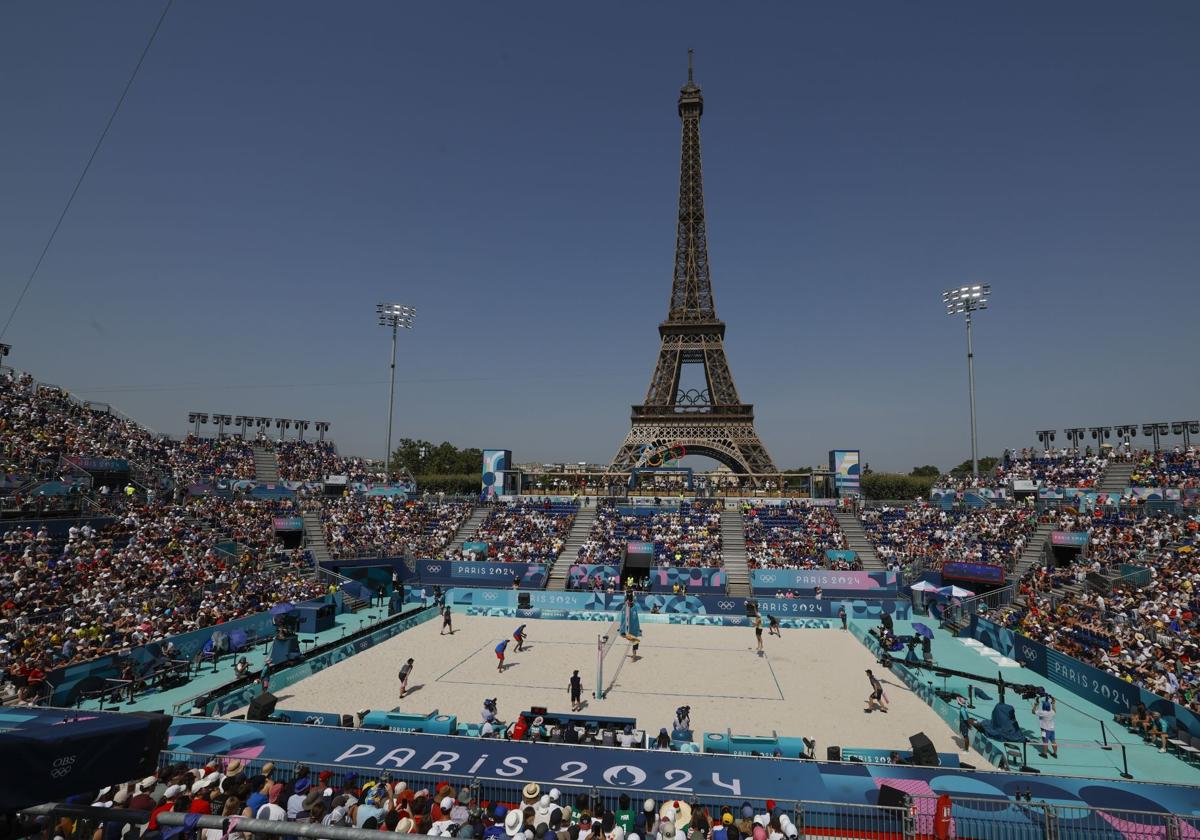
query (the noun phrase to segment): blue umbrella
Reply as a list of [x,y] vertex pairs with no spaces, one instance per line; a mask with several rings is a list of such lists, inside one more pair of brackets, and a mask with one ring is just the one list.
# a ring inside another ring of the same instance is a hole
[[285,614],[295,610],[296,609],[295,605],[289,602],[280,602],[270,609],[269,614],[272,616],[277,616]]
[[929,627],[922,623],[913,623],[912,627],[915,633],[921,636],[931,640],[934,638],[934,632]]

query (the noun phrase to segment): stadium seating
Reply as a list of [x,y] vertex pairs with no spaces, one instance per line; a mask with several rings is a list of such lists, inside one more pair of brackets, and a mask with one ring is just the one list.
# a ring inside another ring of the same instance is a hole
[[946,560],[991,563],[1012,567],[1036,525],[1036,514],[1029,508],[994,507],[953,511],[922,504],[908,507],[882,507],[865,509],[859,514],[863,527],[881,559],[891,567],[905,567],[919,560],[936,569]]
[[[846,548],[846,542],[831,508],[792,503],[771,505],[743,505],[742,514],[748,562],[751,568],[786,568],[795,569],[831,567],[824,554],[829,550],[841,550]],[[849,569],[854,564],[838,561],[833,567]]]
[[603,503],[598,507],[596,520],[588,539],[579,550],[578,562],[586,564],[619,563],[623,559],[627,541],[654,542],[655,562],[660,565],[718,567],[722,565],[720,524],[721,516],[720,510],[708,502],[698,501],[671,509],[623,507],[613,503]]
[[325,503],[322,510],[329,549],[335,557],[350,557],[366,552],[376,553],[380,556],[412,556],[420,558],[440,557],[450,540],[472,511],[472,502],[460,499],[409,501],[388,497],[348,495]]
[[561,551],[579,507],[575,502],[554,502],[549,499],[493,503],[483,523],[464,541],[488,544],[486,552],[480,555],[455,547],[446,553],[448,559],[461,560],[465,559],[510,562],[552,563]]

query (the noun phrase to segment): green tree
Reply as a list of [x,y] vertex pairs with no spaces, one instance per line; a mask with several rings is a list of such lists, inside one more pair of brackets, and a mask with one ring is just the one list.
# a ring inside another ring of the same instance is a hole
[[[1001,461],[995,457],[987,456],[979,459],[978,464],[980,474],[991,473]],[[951,474],[956,475],[966,475],[971,473],[972,467],[970,459],[969,458],[951,470]]]
[[437,444],[428,441],[403,438],[393,451],[390,461],[390,469],[397,470],[405,469],[416,477],[427,476],[450,476],[479,475],[482,467],[482,449],[470,448],[461,449],[448,442]]
[[908,475],[915,477],[935,477],[935,478],[941,474],[939,468],[933,465],[925,465],[918,467],[914,467]]
[[937,476],[915,476],[892,473],[872,473],[861,478],[861,485],[864,496],[871,500],[910,500],[914,498],[927,496]]

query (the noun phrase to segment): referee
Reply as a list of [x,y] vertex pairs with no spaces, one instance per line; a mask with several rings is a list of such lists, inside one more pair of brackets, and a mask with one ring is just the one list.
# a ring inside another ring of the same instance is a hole
[[573,713],[582,710],[582,682],[578,670],[574,670],[572,675],[569,680],[568,691],[571,700]]

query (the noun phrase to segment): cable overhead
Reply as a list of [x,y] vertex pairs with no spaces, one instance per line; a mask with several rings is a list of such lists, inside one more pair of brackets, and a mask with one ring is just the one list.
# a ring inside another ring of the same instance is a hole
[[4,325],[0,330],[0,340],[4,337],[42,265],[70,208],[120,109],[174,1],[168,0],[163,9],[120,96],[95,144],[93,149],[68,198],[33,268]]

